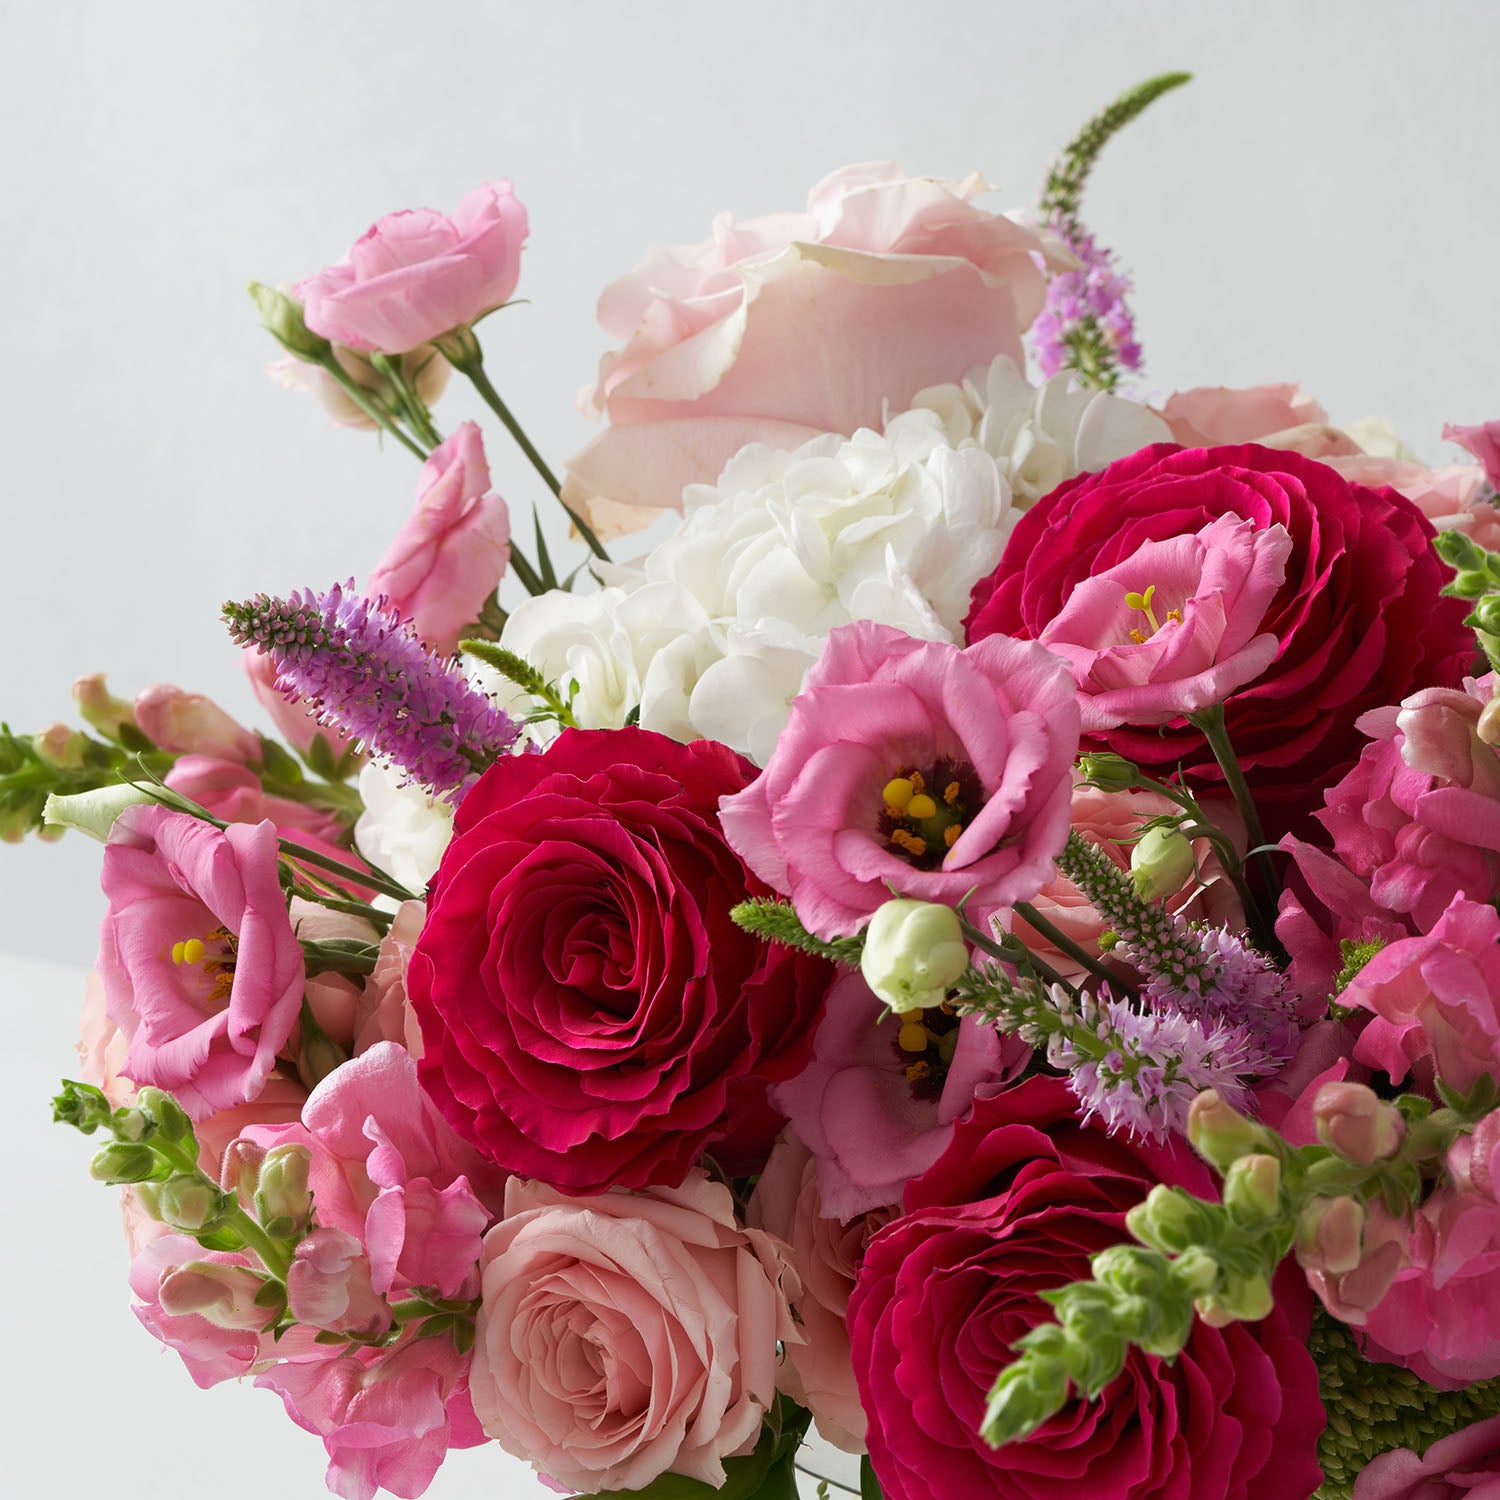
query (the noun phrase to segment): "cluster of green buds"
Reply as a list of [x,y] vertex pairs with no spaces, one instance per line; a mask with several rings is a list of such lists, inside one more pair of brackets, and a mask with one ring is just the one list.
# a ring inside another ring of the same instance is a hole
[[[1442,590],[1442,594],[1471,602],[1471,611],[1464,622],[1474,631],[1479,646],[1492,670],[1500,671],[1500,554],[1481,547],[1462,531],[1447,530],[1440,533],[1433,544],[1439,556],[1455,570],[1455,576]],[[1478,729],[1479,737],[1489,744],[1500,745],[1500,695],[1496,695],[1482,713]]]

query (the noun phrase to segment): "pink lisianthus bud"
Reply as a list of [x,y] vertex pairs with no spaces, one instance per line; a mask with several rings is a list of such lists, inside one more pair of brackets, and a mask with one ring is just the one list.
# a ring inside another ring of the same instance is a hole
[[272,1321],[276,1311],[256,1303],[256,1298],[266,1284],[265,1279],[244,1266],[205,1261],[191,1261],[164,1271],[159,1285],[158,1297],[161,1310],[171,1316],[195,1313],[219,1328],[233,1330],[259,1330]]
[[72,696],[84,720],[108,739],[118,740],[122,727],[137,728],[133,707],[130,703],[109,693],[104,675],[98,673],[78,679],[73,685]]
[[289,1311],[296,1320],[326,1331],[378,1335],[390,1327],[392,1320],[389,1307],[373,1288],[370,1261],[357,1237],[336,1228],[316,1228],[298,1244],[287,1278]]
[[134,711],[137,726],[155,745],[172,754],[202,754],[241,764],[258,763],[261,758],[260,739],[207,697],[164,683],[146,688],[135,700]]
[[1318,1139],[1346,1160],[1365,1167],[1392,1157],[1399,1149],[1405,1134],[1405,1121],[1397,1108],[1381,1099],[1366,1085],[1350,1082],[1329,1082],[1320,1087],[1314,1101],[1314,1118]]
[[1305,1270],[1340,1275],[1353,1271],[1360,1263],[1362,1238],[1365,1222],[1365,1210],[1356,1198],[1347,1195],[1334,1198],[1315,1198],[1304,1207],[1297,1221],[1296,1255]]

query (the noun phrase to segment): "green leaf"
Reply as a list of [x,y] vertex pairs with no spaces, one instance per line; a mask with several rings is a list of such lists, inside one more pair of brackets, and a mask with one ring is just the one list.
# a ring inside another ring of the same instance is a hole
[[868,1456],[862,1456],[860,1463],[860,1490],[861,1500],[884,1500],[883,1491],[875,1475]]

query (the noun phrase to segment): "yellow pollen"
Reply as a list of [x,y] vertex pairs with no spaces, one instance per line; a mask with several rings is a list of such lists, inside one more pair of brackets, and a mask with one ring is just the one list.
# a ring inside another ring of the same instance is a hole
[[962,824],[952,824],[944,830],[943,837],[945,845],[948,849],[952,849],[963,832]]
[[179,941],[173,945],[171,953],[172,963],[179,964],[183,962],[183,954],[185,946],[185,942]]
[[916,791],[912,781],[904,777],[897,777],[887,783],[882,792],[883,799],[887,806],[895,811],[898,815],[906,810]]
[[908,1082],[919,1082],[931,1076],[932,1072],[931,1065],[925,1060],[920,1060],[907,1066],[905,1070],[905,1075]]
[[918,1023],[909,1023],[902,1026],[898,1039],[898,1045],[902,1051],[910,1053],[921,1053],[926,1051],[929,1043],[927,1033],[924,1027]]
[[920,772],[914,770],[910,774],[908,778],[915,792],[920,792],[925,790],[925,781]]
[[890,834],[890,842],[896,845],[915,857],[920,857],[926,854],[926,842],[922,837],[912,834],[905,829],[897,828]]
[[1138,644],[1144,644],[1147,637],[1138,629],[1132,629],[1129,633],[1131,640]]
[[960,784],[956,781],[952,781],[944,788],[943,797],[945,804],[951,807],[958,801],[960,794]]
[[189,964],[196,964],[202,961],[205,953],[205,944],[200,940],[195,938],[186,941],[183,945],[182,961]]
[[1168,621],[1174,621],[1180,623],[1182,618],[1180,610],[1173,609],[1168,612],[1167,617]]
[[937,805],[931,797],[924,793],[919,793],[911,798],[906,807],[906,813],[911,818],[920,821],[934,816],[937,810]]

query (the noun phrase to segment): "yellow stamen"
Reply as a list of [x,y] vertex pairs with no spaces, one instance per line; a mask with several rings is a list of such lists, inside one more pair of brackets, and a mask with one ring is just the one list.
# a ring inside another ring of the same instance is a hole
[[[1152,584],[1142,593],[1127,591],[1124,602],[1128,610],[1138,610],[1144,613],[1153,633],[1161,627],[1152,609],[1152,600],[1156,590],[1156,585]],[[1142,638],[1132,631],[1132,638],[1139,642]]]
[[937,805],[931,797],[924,793],[919,793],[911,798],[906,807],[907,817],[920,821],[934,816],[937,810]]
[[925,790],[925,781],[920,772],[913,770],[909,775],[909,779],[913,787],[914,791],[919,792]]
[[1129,633],[1130,639],[1138,644],[1144,644],[1146,639],[1145,635],[1138,629],[1132,629]]
[[1180,623],[1182,618],[1181,611],[1176,609],[1168,610],[1167,617],[1168,621],[1174,621]]
[[171,959],[174,964],[181,964],[183,960],[185,945],[184,941],[178,941],[173,946],[171,953]]
[[952,824],[944,830],[943,837],[945,845],[948,849],[952,849],[963,832],[962,824]]
[[196,964],[202,961],[206,951],[204,943],[196,937],[185,942],[182,946],[182,962],[189,964]]
[[916,1022],[902,1025],[898,1040],[898,1045],[902,1051],[910,1053],[921,1053],[926,1051],[929,1043],[927,1033],[924,1027]]
[[906,810],[914,795],[916,790],[911,779],[898,776],[887,783],[882,792],[882,797],[888,808],[893,809],[898,816]]

